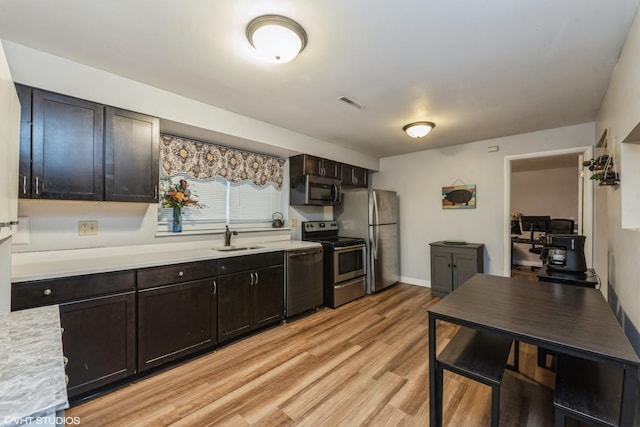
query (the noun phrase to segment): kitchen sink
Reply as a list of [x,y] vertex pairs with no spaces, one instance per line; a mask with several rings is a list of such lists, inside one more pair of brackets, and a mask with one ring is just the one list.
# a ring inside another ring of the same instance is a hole
[[240,251],[263,248],[263,246],[258,246],[252,245],[250,246],[230,246],[226,247],[214,248],[213,249],[217,251],[224,251],[222,252],[231,251]]

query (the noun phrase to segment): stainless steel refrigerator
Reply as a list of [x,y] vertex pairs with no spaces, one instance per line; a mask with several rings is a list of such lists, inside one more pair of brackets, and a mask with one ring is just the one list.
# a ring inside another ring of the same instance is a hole
[[335,218],[338,222],[341,236],[364,238],[367,242],[368,254],[367,283],[367,293],[374,293],[394,284],[399,280],[399,240],[398,217],[398,197],[396,192],[383,190],[354,190],[346,190],[343,195],[342,205],[333,209]]

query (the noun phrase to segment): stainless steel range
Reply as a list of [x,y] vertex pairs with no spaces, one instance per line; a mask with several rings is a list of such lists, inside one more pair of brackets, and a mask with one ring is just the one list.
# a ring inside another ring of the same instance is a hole
[[365,295],[366,281],[366,247],[365,240],[361,238],[345,237],[339,236],[338,225],[336,221],[311,221],[302,223],[302,240],[319,242],[323,245],[324,251],[323,259],[324,291],[324,306],[335,308]]

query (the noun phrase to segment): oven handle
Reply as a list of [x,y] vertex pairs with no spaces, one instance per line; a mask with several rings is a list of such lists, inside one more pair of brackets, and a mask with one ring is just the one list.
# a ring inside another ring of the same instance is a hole
[[340,252],[357,249],[361,249],[365,248],[365,245],[363,244],[360,244],[356,245],[348,246],[344,247],[340,247],[334,248],[334,252]]

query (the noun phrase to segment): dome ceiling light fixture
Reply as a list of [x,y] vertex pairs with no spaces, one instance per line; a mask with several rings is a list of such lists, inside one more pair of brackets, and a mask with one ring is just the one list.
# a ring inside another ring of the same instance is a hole
[[305,47],[307,43],[307,34],[301,25],[289,18],[279,15],[263,15],[252,20],[248,25],[246,31],[247,39],[254,48],[261,59],[274,63],[285,63],[290,61],[296,57]]
[[419,121],[404,125],[403,129],[410,137],[415,138],[420,138],[426,136],[435,126],[434,122],[423,121]]

